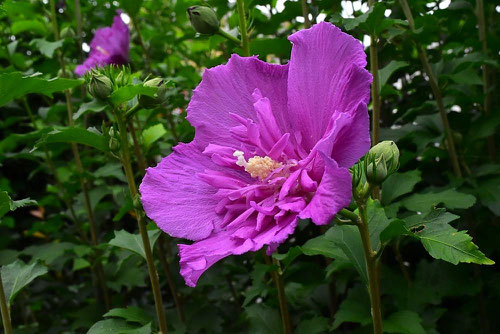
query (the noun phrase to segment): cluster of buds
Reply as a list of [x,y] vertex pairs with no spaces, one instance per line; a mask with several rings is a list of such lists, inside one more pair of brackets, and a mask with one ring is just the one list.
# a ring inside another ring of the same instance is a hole
[[383,141],[372,147],[362,160],[351,168],[352,178],[352,184],[353,194],[356,200],[361,200],[367,197],[375,185],[376,186],[380,186],[385,179],[399,169],[399,150],[396,144],[392,141]]
[[88,90],[90,94],[97,99],[103,101],[107,100],[110,96],[113,91],[113,84],[110,78],[106,75],[95,69],[92,69],[86,77],[88,84]]
[[142,95],[138,96],[138,102],[141,107],[147,109],[152,109],[162,105],[167,102],[168,98],[167,92],[167,88],[163,79],[158,77],[151,79],[147,80],[143,83],[144,87],[149,87],[158,88],[154,96]]
[[219,32],[219,21],[217,17],[215,12],[210,8],[205,6],[192,6],[187,9],[188,15],[191,23],[195,31],[201,34],[213,35]]

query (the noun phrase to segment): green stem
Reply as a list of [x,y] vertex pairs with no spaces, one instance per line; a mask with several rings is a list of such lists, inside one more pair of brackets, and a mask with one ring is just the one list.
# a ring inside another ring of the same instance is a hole
[[302,14],[304,18],[304,26],[306,29],[311,27],[311,23],[309,19],[309,12],[307,4],[307,0],[301,0]]
[[339,213],[341,215],[349,219],[354,223],[357,224],[358,220],[359,220],[359,216],[355,213],[344,208],[345,209],[340,210]]
[[138,25],[135,17],[131,17],[131,20],[135,30],[136,30],[139,44],[143,50],[146,68],[149,73],[151,73],[151,62],[150,62],[148,49],[144,43],[143,38]]
[[5,333],[6,334],[12,334],[12,327],[9,309],[6,299],[3,287],[3,283],[1,273],[0,271],[0,306],[2,318],[3,325]]
[[233,36],[225,31],[221,28],[218,29],[220,30],[216,33],[223,37],[241,46],[241,40]]
[[[478,27],[479,39],[482,45],[482,52],[485,57],[487,56],[487,47],[486,26],[486,22],[484,12],[484,5],[483,0],[476,0],[476,11],[478,22]],[[491,112],[491,98],[492,96],[490,90],[490,79],[489,66],[486,64],[482,64],[482,68],[483,90],[484,97],[483,110],[486,117],[490,116]],[[490,136],[488,139],[488,149],[490,158],[493,162],[495,158],[495,145],[494,136]]]
[[126,122],[130,121],[131,118],[139,111],[140,107],[139,103],[136,103],[135,105],[131,107],[127,112],[126,110],[125,116]]
[[[140,235],[142,240],[145,253],[147,266],[155,302],[156,309],[160,331],[163,334],[167,334],[167,326],[162,299],[158,276],[154,263],[154,261],[145,221],[143,212],[137,209],[135,211]],[[128,142],[127,127],[123,116],[119,110],[115,110],[116,119],[120,133],[121,149],[122,149],[121,160],[125,173],[129,189],[130,196],[134,200],[137,198],[138,194],[131,163],[131,157]]]
[[368,219],[367,215],[366,204],[362,203],[357,203],[359,208],[360,216],[358,227],[361,237],[363,245],[368,276],[368,284],[371,306],[371,311],[373,322],[374,334],[383,334],[382,327],[381,305],[379,287],[379,278],[376,259],[376,252],[372,251],[368,225]]
[[241,44],[243,52],[243,56],[247,56],[246,57],[250,56],[249,42],[248,33],[246,25],[245,11],[244,7],[244,0],[237,0],[237,8],[239,20],[241,39]]
[[[462,177],[462,175],[456,150],[452,132],[444,105],[441,91],[438,84],[438,81],[429,63],[426,51],[420,43],[416,42],[417,51],[425,72],[429,78],[429,82],[435,98],[442,121],[443,126],[447,140],[447,145],[446,145],[454,173],[458,177]],[[407,0],[400,0],[401,5],[411,30],[415,33],[415,26],[413,17],[409,6]]]
[[274,264],[278,270],[274,270],[271,272],[272,278],[277,289],[281,317],[283,330],[283,334],[292,334],[293,332],[290,315],[289,314],[284,287],[284,283],[281,270],[279,261],[275,259],[271,259],[264,250],[263,254],[266,264],[270,266]]
[[[370,34],[371,39],[370,48],[370,68],[373,78],[371,91],[373,112],[372,113],[372,146],[376,145],[379,141],[380,125],[380,117],[381,101],[379,93],[380,89],[379,84],[379,72],[378,55],[377,46],[378,42],[378,38],[375,33]],[[369,0],[369,6],[373,7],[375,0]]]
[[[81,177],[80,180],[82,190],[84,197],[84,201],[89,223],[91,235],[91,240],[93,247],[98,245],[97,231],[94,214],[91,206],[89,193],[86,179],[83,175],[84,171],[78,147],[76,143],[72,142],[71,145],[75,163],[77,170]],[[110,310],[110,299],[104,279],[104,272],[100,263],[96,265],[97,274],[100,287],[101,287],[106,310]],[[54,0],[50,0],[50,11],[54,37],[56,41],[60,39]],[[73,109],[70,90],[65,90],[65,95],[67,111],[68,123],[69,127],[74,127],[73,113]],[[64,59],[60,49],[58,49],[58,59],[62,72],[62,76],[66,78],[66,69]],[[96,257],[100,257],[98,253]]]

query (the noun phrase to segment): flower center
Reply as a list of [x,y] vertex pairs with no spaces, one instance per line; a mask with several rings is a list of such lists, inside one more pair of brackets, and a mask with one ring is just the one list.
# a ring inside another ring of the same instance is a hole
[[111,55],[110,54],[109,52],[100,46],[97,46],[96,49],[101,53],[107,56]]
[[251,177],[257,177],[261,180],[266,179],[272,172],[278,168],[282,167],[283,164],[274,160],[267,156],[263,157],[257,156],[250,158],[247,163],[244,157],[244,152],[237,150],[232,155],[238,158],[236,165],[244,167],[246,172],[250,173]]

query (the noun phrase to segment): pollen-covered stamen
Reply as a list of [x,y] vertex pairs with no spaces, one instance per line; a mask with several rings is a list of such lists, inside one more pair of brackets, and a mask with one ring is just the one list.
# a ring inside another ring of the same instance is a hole
[[265,179],[275,170],[283,166],[282,162],[277,162],[267,156],[263,157],[257,156],[250,158],[247,163],[244,157],[244,152],[237,150],[232,155],[238,158],[236,165],[244,167],[246,172],[250,173],[251,176],[255,178],[257,177],[261,180]]
[[98,45],[96,48],[99,52],[107,56],[110,56],[110,53],[106,50],[100,46]]

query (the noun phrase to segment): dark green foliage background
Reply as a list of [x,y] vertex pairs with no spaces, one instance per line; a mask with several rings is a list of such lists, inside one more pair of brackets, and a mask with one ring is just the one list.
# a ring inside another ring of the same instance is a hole
[[[109,319],[103,326],[135,329],[131,333],[156,332],[154,305],[144,258],[112,241],[119,229],[137,235],[132,203],[119,161],[106,152],[107,142],[103,136],[80,138],[80,149],[85,175],[78,174],[69,143],[53,141],[42,144],[36,142],[55,127],[68,125],[64,95],[55,83],[43,82],[62,74],[56,54],[61,51],[71,76],[81,57],[76,36],[69,33],[55,46],[48,5],[42,1],[4,1],[0,7],[0,188],[14,200],[33,198],[39,205],[19,208],[0,219],[0,266],[18,260],[47,267],[47,271],[17,295],[10,312],[16,333],[83,333],[99,321]],[[497,263],[499,258],[500,170],[497,154],[488,150],[488,138],[499,147],[497,78],[499,48],[498,21],[500,2],[484,1],[488,51],[484,56],[478,34],[475,0],[455,0],[442,10],[439,1],[410,0],[417,32],[410,32],[398,1],[384,1],[377,10],[388,15],[364,17],[356,2],[355,20],[342,16],[342,6],[350,8],[352,1],[312,0],[308,5],[314,20],[319,15],[361,40],[374,29],[380,38],[378,48],[382,82],[381,138],[396,141],[401,151],[400,175],[394,176],[383,185],[381,219],[403,218],[430,211],[434,205],[460,216],[450,224],[458,230],[467,230],[483,253]],[[82,0],[83,41],[89,44],[96,28],[110,25],[118,7],[135,17],[131,30],[130,69],[139,79],[151,74],[171,81],[167,106],[154,110],[139,110],[139,120],[147,138],[141,139],[149,166],[154,166],[160,158],[169,154],[175,141],[168,118],[172,115],[179,141],[189,142],[195,133],[185,118],[185,109],[204,69],[225,63],[232,52],[242,52],[220,36],[198,36],[189,24],[185,9],[199,1],[124,1]],[[417,239],[398,237],[386,248],[382,258],[382,298],[385,329],[387,333],[492,333],[499,327],[500,275],[495,265],[453,264],[431,257]],[[282,333],[276,291],[260,253],[227,258],[206,271],[195,288],[186,287],[179,273],[176,240],[167,239],[169,265],[181,298],[186,319],[184,324],[179,321],[158,255],[159,238],[155,251],[169,327],[172,333]],[[302,245],[326,231],[304,222],[287,242],[278,249],[285,271],[286,293],[296,333],[371,333],[369,296],[354,266],[337,252],[333,243],[317,252]],[[272,63],[287,63],[291,48],[286,36],[303,28],[301,1],[286,1],[282,12],[276,12],[276,1],[246,1],[251,33],[250,52]],[[95,266],[94,250],[80,236],[90,234],[79,178],[89,179],[90,196],[98,225],[101,257],[113,308],[137,308],[106,314],[89,266]],[[453,175],[438,110],[414,43],[423,43],[438,79],[458,150],[463,179]],[[97,133],[110,124],[103,107],[95,104],[77,81],[72,90],[73,113],[82,112],[75,121],[78,128],[92,128]],[[224,29],[237,35],[238,19],[234,2],[216,0],[203,2],[215,9]],[[59,30],[77,30],[73,0],[57,2]],[[485,117],[482,65],[488,65],[492,112]],[[43,147],[47,148],[65,192],[62,197],[46,161]],[[25,76],[41,73],[33,90],[21,76],[8,72],[20,72]],[[84,231],[79,231],[64,202],[71,202]],[[262,14],[259,5],[272,10],[270,17]],[[27,107],[33,112],[35,124],[28,116]]]

